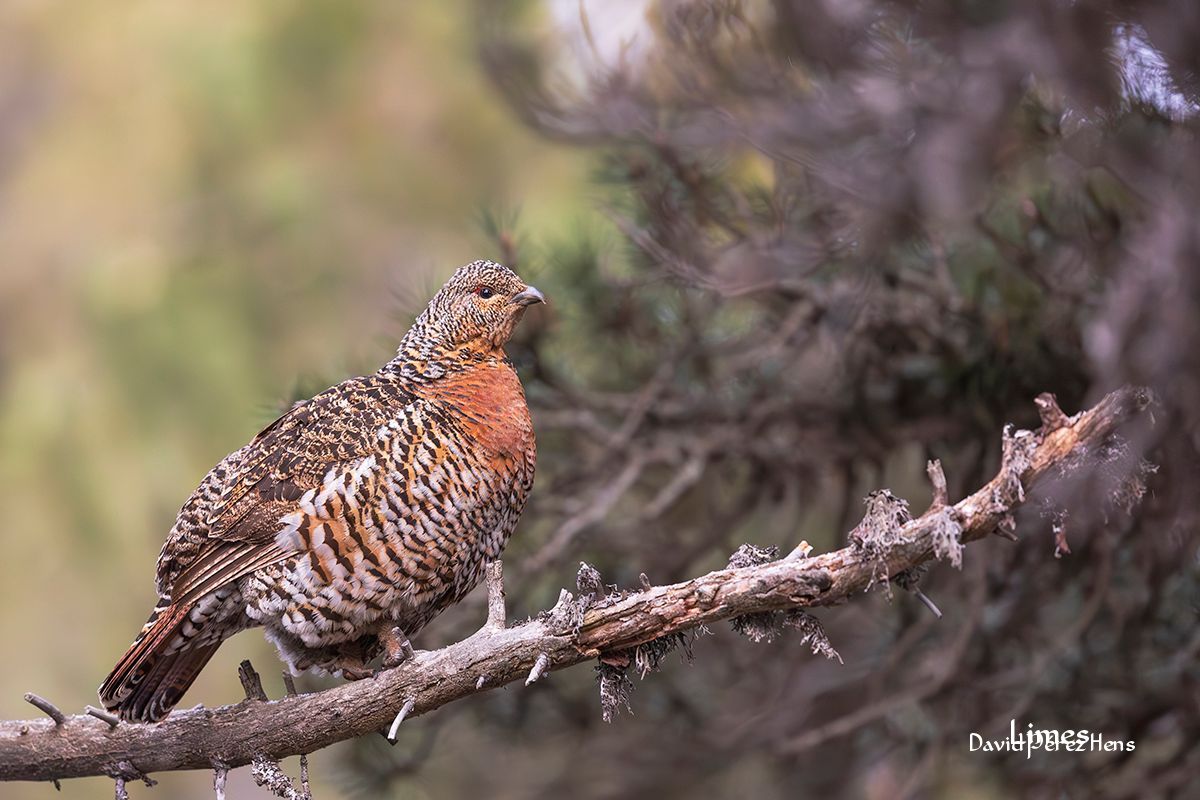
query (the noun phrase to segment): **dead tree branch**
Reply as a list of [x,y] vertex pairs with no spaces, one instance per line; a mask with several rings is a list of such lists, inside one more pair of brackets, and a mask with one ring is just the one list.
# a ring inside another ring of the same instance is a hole
[[[252,699],[215,709],[198,708],[174,713],[159,724],[110,724],[87,714],[51,719],[0,722],[0,780],[46,780],[99,775],[145,774],[169,770],[260,765],[390,727],[403,709],[410,719],[467,696],[566,667],[711,623],[747,615],[840,603],[878,583],[940,556],[953,559],[961,545],[1011,525],[1012,513],[1042,476],[1087,467],[1089,457],[1120,425],[1150,404],[1149,392],[1127,388],[1108,395],[1094,407],[1071,418],[1043,407],[1042,418],[1049,423],[1042,431],[1005,432],[1004,462],[997,477],[955,505],[946,504],[944,484],[934,472],[935,502],[923,516],[902,522],[887,537],[886,547],[851,545],[830,553],[716,571],[682,583],[596,599],[573,600],[566,594],[553,611],[508,629],[500,624],[502,593],[493,585],[490,623],[465,640],[436,651],[424,652],[375,678],[268,702]],[[252,678],[247,693],[258,694]]]

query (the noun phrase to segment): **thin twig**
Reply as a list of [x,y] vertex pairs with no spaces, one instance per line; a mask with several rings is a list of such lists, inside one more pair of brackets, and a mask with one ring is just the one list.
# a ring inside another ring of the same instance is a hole
[[265,788],[284,800],[311,800],[306,793],[297,790],[291,778],[283,772],[278,762],[262,756],[256,756],[252,761],[251,775],[258,786]]
[[805,540],[802,540],[785,558],[785,560],[802,559],[807,558],[813,551],[813,546]]
[[31,692],[24,693],[24,700],[33,705],[41,710],[53,719],[56,725],[60,725],[65,722],[66,716],[54,704],[38,695]]
[[642,521],[647,522],[655,520],[665,512],[704,476],[704,470],[710,450],[706,447],[695,451],[673,477],[645,507],[641,514]]
[[485,576],[488,608],[487,615],[487,626],[494,629],[502,629],[506,627],[506,603],[503,576],[503,562],[498,559],[488,563],[485,567]]
[[918,588],[913,588],[912,591],[916,596],[930,611],[936,618],[940,619],[943,617],[943,613],[938,607],[924,592]]
[[223,767],[214,767],[214,777],[213,784],[216,800],[225,800],[225,790],[228,773],[228,769]]
[[1012,531],[1002,526],[996,526],[998,527],[992,532],[999,537],[1015,543],[1020,541],[1018,536]]
[[948,504],[949,498],[946,478],[941,463],[939,459],[934,459],[927,462],[927,473],[933,487],[933,496],[930,508],[935,509],[943,507]]
[[539,654],[525,681],[525,686],[529,686],[539,680],[544,674],[550,666],[550,660],[548,655],[544,652]]
[[115,728],[120,722],[119,717],[107,711],[88,705],[85,708],[85,713],[91,716],[106,722],[110,727]]
[[[301,788],[303,795],[307,797],[311,797],[311,790],[309,780],[309,766],[307,753],[301,753],[299,757]],[[286,692],[289,697],[293,697],[298,695],[294,679],[290,672],[282,672],[282,677]]]
[[1039,413],[1042,424],[1042,433],[1046,434],[1070,424],[1070,419],[1061,409],[1054,394],[1046,392],[1037,396],[1034,401]]
[[127,782],[133,780],[140,780],[147,786],[152,787],[158,782],[150,778],[134,766],[129,759],[118,760],[115,765],[106,765],[102,771],[114,780],[114,797],[118,800],[128,800]]
[[394,745],[397,740],[397,735],[399,727],[404,720],[413,710],[416,702],[415,698],[409,697],[394,718],[386,736],[387,740]]
[[239,678],[244,690],[246,698],[250,700],[267,701],[268,697],[263,687],[261,678],[248,659],[241,662],[238,669]]

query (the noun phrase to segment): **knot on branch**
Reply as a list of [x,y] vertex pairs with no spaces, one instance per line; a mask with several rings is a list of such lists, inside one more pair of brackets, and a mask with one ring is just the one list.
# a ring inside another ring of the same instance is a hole
[[582,623],[585,613],[592,603],[592,595],[586,595],[576,598],[566,589],[562,589],[555,606],[548,610],[540,612],[537,617],[550,631],[560,635],[573,635],[577,634]]

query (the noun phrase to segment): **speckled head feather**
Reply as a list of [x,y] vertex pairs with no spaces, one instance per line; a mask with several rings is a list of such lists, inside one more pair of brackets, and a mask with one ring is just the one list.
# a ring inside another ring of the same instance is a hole
[[503,347],[528,306],[545,301],[541,292],[525,283],[510,269],[493,261],[481,260],[460,267],[434,296],[400,343],[394,363],[410,378],[434,379],[463,364],[492,357],[503,357]]

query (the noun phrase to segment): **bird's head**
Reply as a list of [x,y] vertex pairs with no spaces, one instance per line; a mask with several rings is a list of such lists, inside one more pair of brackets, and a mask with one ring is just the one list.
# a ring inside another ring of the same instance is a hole
[[459,358],[485,357],[499,354],[529,305],[546,302],[540,291],[521,280],[512,270],[495,262],[480,260],[459,268],[433,297],[401,344],[400,355],[424,359],[453,355]]

